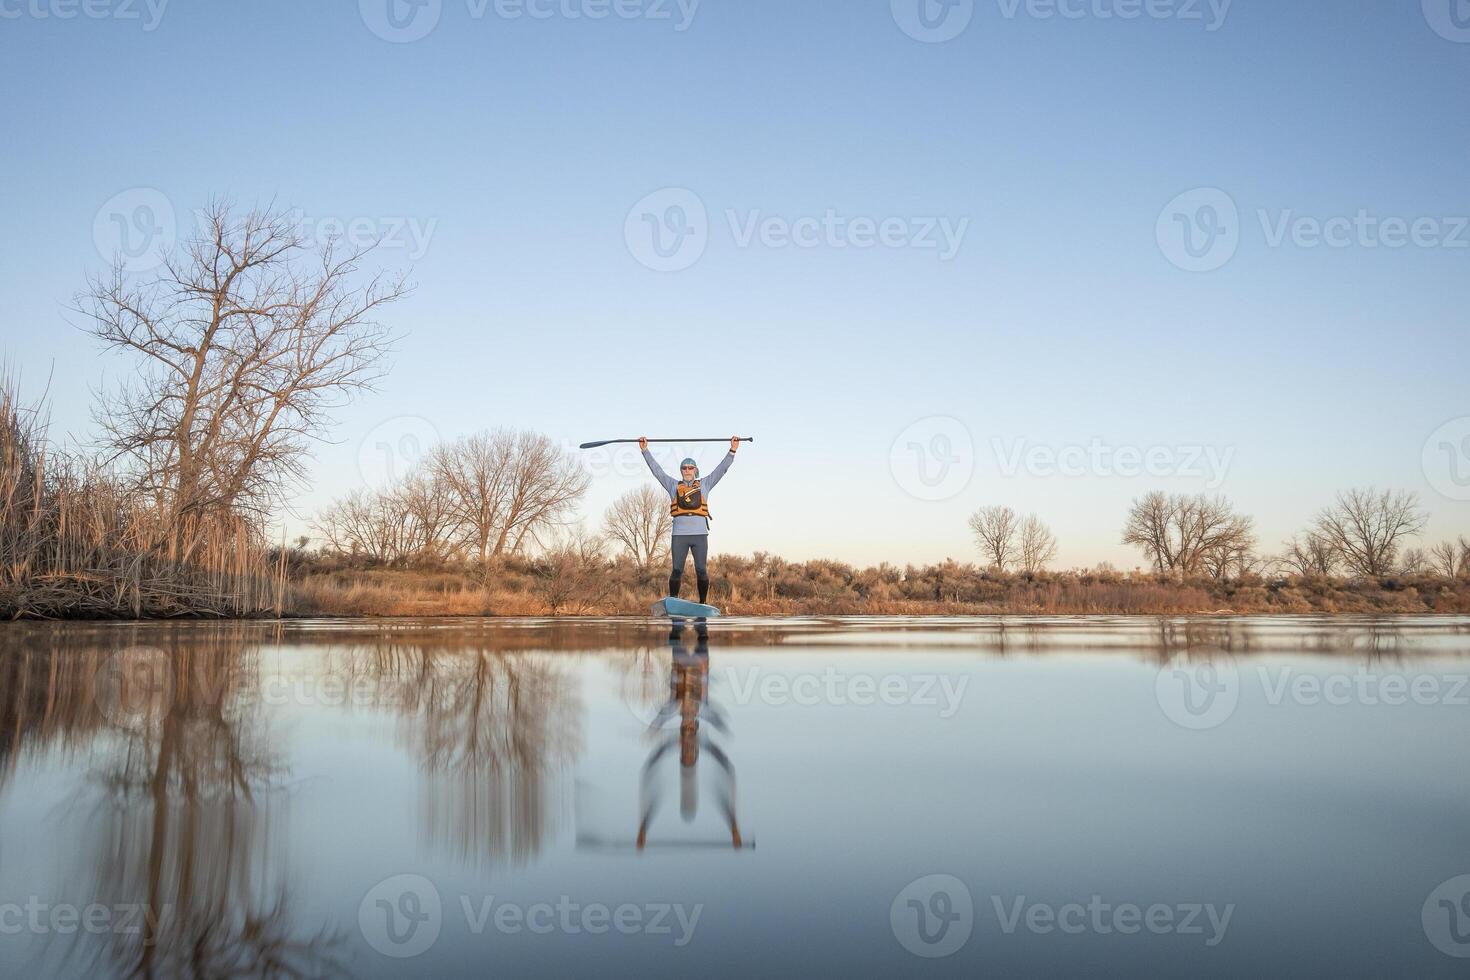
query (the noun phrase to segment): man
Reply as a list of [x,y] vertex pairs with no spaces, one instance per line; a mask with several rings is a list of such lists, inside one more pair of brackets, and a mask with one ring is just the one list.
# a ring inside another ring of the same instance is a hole
[[649,726],[650,732],[662,734],[674,718],[678,718],[678,736],[666,735],[644,764],[640,785],[640,822],[635,846],[641,851],[647,848],[650,828],[660,806],[662,796],[658,770],[660,762],[677,745],[679,752],[681,814],[686,823],[696,819],[699,802],[699,773],[697,768],[702,748],[720,767],[713,771],[720,809],[728,826],[731,846],[743,849],[743,839],[735,809],[735,768],[723,748],[701,730],[701,719],[722,736],[730,735],[725,715],[711,700],[709,692],[710,670],[709,631],[704,619],[695,621],[696,643],[692,656],[684,643],[682,620],[675,623],[668,640],[672,656],[669,697]]
[[679,597],[684,567],[688,556],[693,555],[700,604],[707,603],[709,584],[707,570],[709,519],[708,499],[710,494],[732,464],[741,441],[738,437],[732,438],[729,453],[707,478],[700,479],[697,463],[691,458],[684,459],[680,467],[681,479],[676,481],[664,472],[648,449],[647,437],[640,437],[639,443],[642,454],[652,473],[670,495],[673,520],[671,557],[672,570],[669,582],[669,596]]

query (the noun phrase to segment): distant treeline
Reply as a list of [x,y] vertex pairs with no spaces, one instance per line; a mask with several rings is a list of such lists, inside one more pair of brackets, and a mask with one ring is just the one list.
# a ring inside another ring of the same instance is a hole
[[[1168,573],[1117,570],[1109,567],[1072,571],[1004,572],[951,561],[928,565],[857,567],[836,561],[790,562],[762,552],[751,556],[717,555],[711,559],[712,601],[731,615],[908,615],[1296,613],[1470,613],[1470,577],[1447,578],[1429,571],[1381,579],[1288,575],[1268,578],[1251,571],[1230,579],[1187,578]],[[390,567],[372,560],[294,550],[288,557],[295,605],[302,614],[362,616],[525,615],[646,615],[652,599],[666,591],[666,571],[608,554],[583,538],[554,547],[536,556],[514,556],[484,565],[465,563]]]
[[[1087,613],[1467,611],[1464,597],[1470,584],[1470,542],[1464,538],[1425,549],[1406,546],[1428,520],[1413,493],[1364,488],[1342,492],[1304,531],[1273,554],[1259,550],[1252,520],[1221,496],[1148,493],[1135,500],[1124,519],[1121,542],[1138,547],[1150,567],[1123,573],[1107,565],[1089,570],[1051,571],[1057,550],[1056,536],[1038,516],[995,505],[979,509],[967,522],[981,562],[858,568],[836,561],[788,562],[768,554],[713,559],[714,598],[734,613],[892,614],[1030,612]],[[304,608],[313,612],[371,615],[454,614],[640,614],[664,589],[671,523],[667,496],[649,484],[616,499],[593,528],[570,519],[586,488],[572,461],[536,433],[493,431],[434,448],[420,465],[392,486],[354,493],[336,502],[317,522],[326,545],[308,555],[304,538],[289,560]]]

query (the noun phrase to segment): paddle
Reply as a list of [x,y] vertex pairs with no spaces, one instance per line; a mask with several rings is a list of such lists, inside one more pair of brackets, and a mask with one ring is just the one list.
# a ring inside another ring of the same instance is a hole
[[[731,440],[728,436],[721,438],[697,439],[687,439],[651,438],[646,441],[650,443],[727,443]],[[640,441],[636,439],[616,439],[582,444],[579,448],[585,450],[599,448],[610,445],[625,444],[636,444]],[[754,442],[753,437],[740,437],[741,442]]]

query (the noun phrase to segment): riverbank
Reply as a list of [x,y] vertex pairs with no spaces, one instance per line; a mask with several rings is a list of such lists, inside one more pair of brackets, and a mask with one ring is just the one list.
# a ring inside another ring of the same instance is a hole
[[[1470,613],[1470,581],[1417,576],[1371,581],[1330,578],[1179,580],[1151,573],[1096,570],[1003,575],[955,562],[926,566],[858,568],[831,561],[792,563],[762,556],[719,556],[711,560],[713,586],[709,601],[731,616],[1179,615],[1371,614],[1398,615]],[[246,577],[256,595],[248,613],[233,612],[234,603],[138,602],[139,592],[95,575],[83,581],[89,602],[75,601],[76,581],[51,578],[31,588],[0,588],[0,617],[62,620],[317,617],[373,618],[559,616],[645,616],[652,601],[667,591],[667,575],[616,561],[597,567],[515,558],[484,570],[472,565],[425,568],[377,567],[297,556],[282,577]]]
[[[954,562],[928,566],[857,568],[831,561],[794,563],[761,556],[717,556],[710,564],[714,584],[709,600],[730,615],[812,615],[1179,614],[1470,614],[1470,581],[1419,576],[1377,581],[1250,577],[1225,581],[1177,580],[1155,574],[1104,570],[1002,575]],[[300,568],[291,580],[292,610],[303,615],[364,617],[463,616],[646,615],[651,600],[666,593],[666,576],[660,571],[644,571],[624,562],[597,568],[566,567],[549,561],[516,561],[501,563],[488,572],[448,567],[420,570],[346,566]]]

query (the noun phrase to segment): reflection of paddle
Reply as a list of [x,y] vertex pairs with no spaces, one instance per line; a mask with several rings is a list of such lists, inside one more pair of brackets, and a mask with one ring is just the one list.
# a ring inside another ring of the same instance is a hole
[[[685,439],[653,438],[648,439],[648,443],[706,443],[729,442],[729,437],[721,438],[707,438]],[[640,440],[635,439],[617,439],[585,443],[578,448],[585,450],[599,448],[610,445],[625,444],[637,444]],[[740,437],[740,442],[754,442],[753,437]]]

